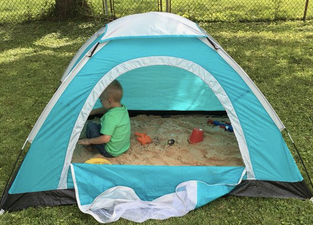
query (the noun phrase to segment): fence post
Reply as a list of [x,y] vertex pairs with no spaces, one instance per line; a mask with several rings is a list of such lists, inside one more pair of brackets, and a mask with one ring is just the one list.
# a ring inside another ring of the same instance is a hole
[[303,19],[304,22],[306,19],[307,12],[309,1],[309,0],[306,0],[304,12]]
[[169,0],[169,11],[171,14],[171,0]]
[[103,10],[104,15],[108,16],[108,4],[107,0],[102,0],[102,4]]
[[166,0],[166,12],[171,12],[171,0]]
[[112,19],[116,19],[115,16],[114,0],[110,0],[110,6],[111,16],[114,18]]

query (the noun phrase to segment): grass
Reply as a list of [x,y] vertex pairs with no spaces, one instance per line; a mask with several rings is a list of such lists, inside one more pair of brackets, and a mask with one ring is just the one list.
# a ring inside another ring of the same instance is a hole
[[[302,20],[305,6],[305,0],[262,0],[258,1],[246,0],[183,0],[171,0],[170,12],[181,15],[187,18],[196,21],[259,21],[292,20]],[[54,14],[55,6],[55,0],[11,0],[13,1],[0,0],[0,23],[12,22],[17,23],[36,20],[49,17]],[[111,8],[110,1],[108,1],[108,14],[113,14],[118,18],[126,15],[151,11],[157,11],[159,10],[166,11],[166,1],[152,0],[114,0],[114,12],[111,12]],[[81,12],[84,16],[99,18],[104,18],[106,11],[102,0],[86,0],[90,9],[88,12],[85,10]],[[307,14],[307,19],[313,19],[313,14],[312,6],[309,3]],[[158,3],[162,2],[162,6]]]
[[181,0],[171,0],[172,7],[172,11],[190,19],[200,21],[268,21],[275,20],[298,19],[302,19],[303,16],[304,2],[300,0],[295,1],[285,0],[262,0],[258,1],[244,0],[212,0],[214,1],[202,0],[189,1]]
[[[1,138],[0,153],[0,193],[2,193],[14,162],[24,142],[41,112],[53,94],[66,67],[77,50],[102,24],[75,21],[63,23],[51,22],[34,23],[14,26],[1,26],[0,33],[0,93],[0,121],[1,127],[0,134]],[[312,179],[313,177],[313,119],[312,115],[313,103],[313,41],[313,21],[301,22],[292,22],[264,23],[200,23],[224,48],[238,63],[246,71],[270,102],[290,132],[305,162]],[[313,203],[309,201],[303,201],[292,199],[249,198],[241,197],[228,197],[219,199],[180,218],[173,218],[163,221],[150,220],[143,224],[278,224],[311,224],[313,220]],[[0,223],[4,225],[8,224],[98,224],[91,216],[81,213],[76,205],[36,209],[32,208],[17,212],[6,213],[0,217]],[[302,173],[307,180],[303,168],[295,151],[287,137],[286,140]],[[113,224],[135,224],[122,219]]]
[[34,0],[36,1],[28,0],[16,0],[10,1],[0,0],[0,22],[4,23],[9,22],[18,22],[29,21],[31,20],[40,18],[50,13],[51,8],[53,8],[56,1],[52,0]]
[[[185,0],[171,0],[171,12],[185,17],[194,21],[261,21],[296,19],[302,19],[303,17],[304,4],[303,0],[263,0],[259,1],[243,0],[195,0],[191,1]],[[142,0],[135,3],[131,0],[114,0],[115,15],[118,17],[124,16],[130,14],[137,13],[145,11],[158,10],[158,1],[152,0]],[[166,1],[163,1],[162,10],[166,12]],[[308,11],[308,19],[312,16],[309,9]]]

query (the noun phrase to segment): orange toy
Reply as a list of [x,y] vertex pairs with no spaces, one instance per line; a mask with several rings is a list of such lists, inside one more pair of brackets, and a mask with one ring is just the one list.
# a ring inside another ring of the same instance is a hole
[[152,142],[152,138],[151,140],[150,136],[146,135],[146,133],[141,133],[135,132],[135,134],[137,137],[138,142],[142,145],[144,145],[148,144]]

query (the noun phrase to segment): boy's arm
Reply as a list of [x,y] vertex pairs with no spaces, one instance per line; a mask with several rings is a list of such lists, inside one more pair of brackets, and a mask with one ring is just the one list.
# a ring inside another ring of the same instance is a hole
[[83,139],[78,141],[78,144],[84,145],[99,144],[108,143],[110,141],[111,137],[110,135],[102,135],[96,138],[87,139]]
[[94,115],[105,114],[108,110],[106,108],[102,107],[102,108],[93,109],[90,114],[90,115]]

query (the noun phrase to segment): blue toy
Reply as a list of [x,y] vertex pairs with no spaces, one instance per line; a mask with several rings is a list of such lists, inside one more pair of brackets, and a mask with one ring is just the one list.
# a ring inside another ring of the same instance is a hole
[[215,125],[215,126],[219,126],[225,130],[232,132],[233,132],[233,128],[230,123],[222,123],[218,121],[208,120],[207,124],[208,123]]

